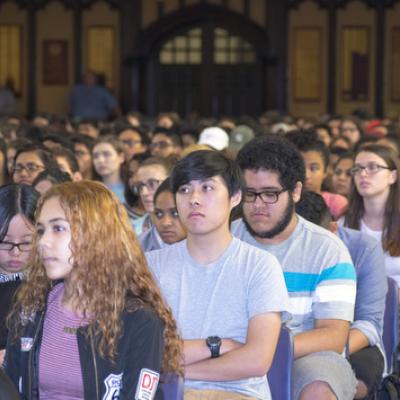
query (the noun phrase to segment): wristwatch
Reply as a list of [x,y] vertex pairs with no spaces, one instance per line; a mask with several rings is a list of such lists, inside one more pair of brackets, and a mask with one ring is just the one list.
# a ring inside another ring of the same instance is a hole
[[222,342],[220,337],[216,336],[209,336],[206,340],[206,344],[210,350],[211,352],[211,358],[216,358],[220,356],[220,350],[221,344]]

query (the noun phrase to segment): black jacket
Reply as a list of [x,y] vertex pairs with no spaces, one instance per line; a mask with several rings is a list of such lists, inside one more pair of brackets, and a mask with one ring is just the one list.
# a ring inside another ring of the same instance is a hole
[[4,282],[0,283],[0,351],[6,347],[7,337],[8,331],[6,327],[6,322],[7,316],[11,308],[13,299],[15,293],[22,281],[18,280],[19,281],[12,281]]
[[[101,358],[97,350],[96,339],[90,336],[87,340],[84,327],[78,329],[77,333],[79,354],[83,379],[84,393],[84,400],[116,400],[135,399],[136,393],[142,393],[149,389],[149,375],[143,377],[149,370],[152,380],[160,372],[163,353],[163,326],[161,320],[148,308],[144,307],[134,312],[124,312],[121,317],[123,324],[123,333],[119,340],[116,358],[114,365],[110,360]],[[5,370],[17,388],[20,388],[21,398],[25,400],[39,400],[38,373],[39,353],[45,312],[40,312],[27,323],[21,338],[13,340],[11,332],[8,342],[5,363]],[[162,399],[162,393],[159,385],[154,399]],[[138,386],[139,378],[144,387],[141,392]],[[144,393],[142,399],[147,398]]]

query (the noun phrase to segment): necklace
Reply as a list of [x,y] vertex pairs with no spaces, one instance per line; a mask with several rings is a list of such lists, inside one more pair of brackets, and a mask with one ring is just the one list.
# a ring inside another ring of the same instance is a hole
[[75,335],[77,332],[78,328],[76,328],[64,326],[63,331],[65,333]]

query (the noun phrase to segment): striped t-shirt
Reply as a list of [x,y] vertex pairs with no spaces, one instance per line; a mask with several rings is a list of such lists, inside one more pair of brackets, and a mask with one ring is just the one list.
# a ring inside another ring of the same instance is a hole
[[76,329],[85,324],[81,317],[67,310],[62,307],[62,300],[64,292],[64,284],[57,284],[51,292],[48,299],[48,306],[45,318],[42,340],[39,357],[39,388],[41,400],[76,400],[84,398],[83,381],[77,340]]
[[356,275],[350,255],[342,241],[330,232],[306,220],[299,216],[297,226],[288,239],[277,245],[267,245],[258,243],[248,231],[242,220],[236,221],[232,224],[232,233],[237,237],[257,247],[264,249],[276,256],[284,271],[284,276],[290,299],[292,318],[287,324],[295,334],[313,329],[315,319],[337,319],[352,322],[354,317],[354,309],[356,293]]

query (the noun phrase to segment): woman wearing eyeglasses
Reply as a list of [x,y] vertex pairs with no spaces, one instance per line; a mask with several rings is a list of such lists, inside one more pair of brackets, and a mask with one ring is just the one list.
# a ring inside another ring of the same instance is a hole
[[353,177],[349,207],[344,220],[344,225],[366,233],[380,241],[385,252],[385,261],[387,275],[395,279],[400,287],[400,190],[399,177],[400,171],[396,154],[389,148],[375,144],[363,146],[356,154],[354,164],[351,171]]
[[35,144],[26,144],[17,150],[12,171],[12,179],[14,183],[30,185],[43,170],[50,168],[57,168],[58,166],[51,153],[41,145]]
[[5,348],[7,336],[6,324],[5,322],[14,293],[24,278],[24,274],[28,266],[28,260],[32,246],[32,239],[34,228],[34,214],[39,195],[32,187],[25,185],[18,185],[12,184],[0,187],[0,353]]
[[162,399],[159,383],[161,372],[181,372],[181,344],[170,308],[166,305],[147,265],[145,257],[131,228],[124,207],[104,185],[91,181],[63,183],[52,187],[41,197],[36,214],[36,227],[33,243],[32,263],[27,281],[20,289],[10,319],[10,328],[4,369],[24,399],[76,399],[95,400]]

